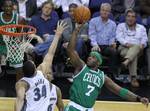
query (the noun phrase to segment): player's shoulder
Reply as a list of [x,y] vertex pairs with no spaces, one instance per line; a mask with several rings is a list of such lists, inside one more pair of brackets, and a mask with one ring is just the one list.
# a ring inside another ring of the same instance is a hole
[[17,81],[15,85],[16,89],[23,87],[26,89],[30,88],[29,87],[29,84],[24,80],[19,80],[18,83]]

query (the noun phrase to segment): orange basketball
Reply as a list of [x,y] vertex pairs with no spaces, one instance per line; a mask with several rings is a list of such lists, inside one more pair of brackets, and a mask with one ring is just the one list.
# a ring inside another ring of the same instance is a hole
[[91,15],[89,8],[88,8],[84,6],[80,6],[76,8],[74,12],[74,18],[77,23],[82,24],[84,22],[86,22],[90,19]]

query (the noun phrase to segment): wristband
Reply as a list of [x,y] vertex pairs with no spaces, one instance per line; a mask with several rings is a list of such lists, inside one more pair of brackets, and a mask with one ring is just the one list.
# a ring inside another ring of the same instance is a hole
[[119,92],[119,96],[125,99],[127,94],[128,94],[128,89],[122,88],[121,89]]

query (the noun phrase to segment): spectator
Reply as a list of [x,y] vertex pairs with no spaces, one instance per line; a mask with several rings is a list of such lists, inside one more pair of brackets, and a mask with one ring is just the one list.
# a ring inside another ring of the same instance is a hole
[[34,26],[37,30],[37,35],[42,37],[44,39],[45,36],[48,35],[54,35],[54,31],[56,28],[57,23],[59,19],[59,18],[56,12],[54,11],[53,10],[53,4],[50,2],[47,1],[43,3],[42,6],[42,12],[39,14],[35,16],[33,16],[29,24],[32,26]]
[[[73,13],[75,9],[76,7],[77,9],[77,5],[75,4],[70,4],[69,6],[69,10],[70,18],[67,18],[63,20],[68,24],[69,27],[63,32],[64,43],[63,44],[64,48],[67,48],[68,43],[71,37],[73,31],[77,25],[77,24],[74,20]],[[86,54],[84,53],[83,52],[83,46],[84,42],[83,37],[87,37],[88,35],[88,25],[89,24],[85,23],[78,36],[79,36],[78,39],[77,46],[76,44],[76,49],[80,57],[83,59],[83,56]],[[84,50],[85,52],[85,49]]]
[[108,3],[102,3],[100,10],[100,16],[96,17],[92,19],[91,20],[89,24],[89,35],[91,42],[92,47],[92,51],[97,51],[102,52],[100,53],[104,56],[108,56],[111,60],[110,61],[110,67],[113,74],[117,74],[118,70],[117,72],[117,60],[118,62],[117,58],[116,45],[115,38],[116,26],[115,22],[109,19],[109,15],[111,12],[111,5]]
[[54,34],[55,34],[54,30],[56,29],[57,23],[59,19],[58,14],[57,16],[56,12],[53,11],[53,6],[51,2],[47,1],[43,3],[42,6],[42,10],[41,14],[39,14],[35,16],[33,16],[29,24],[30,25],[36,28],[37,30],[37,35],[41,37],[42,37],[42,38],[45,42],[36,46],[35,49],[36,54],[40,56],[44,56],[47,53],[49,45],[50,45],[53,39]]
[[[61,48],[58,48],[57,53],[59,53],[59,55],[56,55],[55,58],[55,62],[54,66],[55,66],[54,68],[57,74],[62,74],[64,70],[65,66],[65,63],[68,63],[69,57],[67,60],[68,55],[67,57],[66,49],[68,46],[68,44],[70,40],[72,33],[75,28],[76,26],[77,28],[77,23],[75,21],[73,15],[73,11],[74,13],[75,8],[77,8],[77,4],[73,4],[75,3],[69,5],[69,15],[70,17],[63,20],[67,23],[68,28],[65,29],[62,35],[63,37],[63,39],[60,45]],[[85,42],[84,40],[87,39],[88,33],[88,25],[89,24],[85,23],[82,28],[78,36],[77,44],[76,45],[76,49],[79,55],[82,59],[85,59],[87,50],[86,51]]]
[[147,19],[150,15],[150,0],[140,0],[140,4],[142,8],[141,9],[141,15],[143,19],[143,22],[146,26],[147,24]]
[[16,2],[17,10],[20,16],[24,17],[27,21],[30,21],[32,16],[37,13],[38,10],[37,9],[36,0],[17,0]]
[[136,23],[136,12],[131,9],[128,9],[126,13],[126,22],[124,23],[119,24],[117,28],[116,35],[117,40],[119,41],[120,45],[118,49],[120,53],[120,55],[124,58],[124,62],[123,60],[122,65],[129,68],[129,73],[131,77],[131,85],[134,87],[139,87],[139,82],[137,80],[137,62],[139,54],[143,51],[144,47],[146,47],[147,40],[148,40],[146,31],[145,27],[141,25]]
[[126,9],[131,8],[132,8],[138,13],[140,13],[140,7],[139,0],[113,0],[112,5],[112,12],[116,20],[118,21],[120,16],[124,14],[126,10]]

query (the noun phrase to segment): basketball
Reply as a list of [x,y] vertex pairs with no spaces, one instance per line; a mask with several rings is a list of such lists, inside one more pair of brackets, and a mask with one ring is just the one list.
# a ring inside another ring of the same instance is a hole
[[77,23],[82,24],[84,22],[86,22],[90,19],[91,15],[89,8],[88,8],[84,6],[80,6],[76,8],[74,12],[74,18]]

